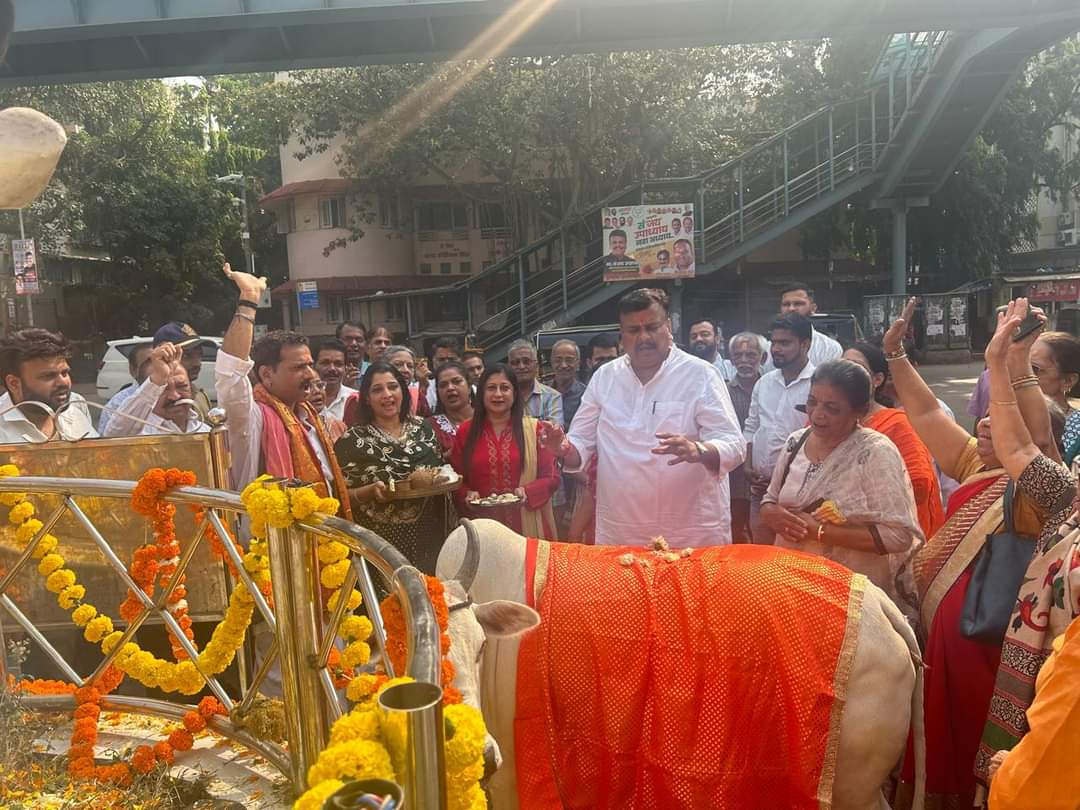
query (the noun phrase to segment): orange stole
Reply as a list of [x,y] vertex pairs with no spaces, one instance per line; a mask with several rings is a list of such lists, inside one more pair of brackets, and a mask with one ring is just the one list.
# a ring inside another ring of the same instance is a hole
[[[670,564],[643,550],[552,543],[540,606],[542,623],[520,645],[514,728],[519,805],[524,810],[559,808],[723,808],[814,808],[831,803],[839,722],[854,650],[865,578],[822,558],[766,546],[746,545],[706,548]],[[630,551],[640,560],[627,567],[618,558]]]

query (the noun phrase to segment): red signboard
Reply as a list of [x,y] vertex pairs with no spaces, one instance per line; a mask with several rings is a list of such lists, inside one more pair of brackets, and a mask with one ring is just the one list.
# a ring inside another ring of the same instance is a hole
[[1034,302],[1074,302],[1080,300],[1080,280],[1065,280],[1053,281],[1049,280],[1030,285],[1028,297]]

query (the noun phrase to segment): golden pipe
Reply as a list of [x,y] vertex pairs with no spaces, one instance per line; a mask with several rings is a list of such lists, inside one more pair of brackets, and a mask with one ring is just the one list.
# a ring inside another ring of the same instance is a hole
[[258,694],[258,689],[265,679],[278,655],[278,643],[275,636],[270,647],[260,663],[259,667],[254,676],[240,703],[235,707],[234,712],[239,718],[247,714]]
[[338,633],[338,629],[343,616],[348,606],[348,599],[346,595],[350,594],[356,582],[356,572],[350,565],[339,591],[340,596],[327,624],[322,644],[317,657],[317,667],[325,668],[328,664],[329,657]]
[[43,537],[48,534],[63,515],[67,508],[66,503],[62,502],[53,511],[40,529],[29,542],[12,567],[0,580],[0,593],[5,592],[9,584],[30,558]]

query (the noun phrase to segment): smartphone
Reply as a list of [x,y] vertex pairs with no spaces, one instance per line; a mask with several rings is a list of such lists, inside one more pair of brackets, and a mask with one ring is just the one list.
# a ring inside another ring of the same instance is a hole
[[1043,322],[1034,311],[1029,309],[1028,314],[1017,328],[1012,338],[1013,342],[1019,342],[1043,326]]

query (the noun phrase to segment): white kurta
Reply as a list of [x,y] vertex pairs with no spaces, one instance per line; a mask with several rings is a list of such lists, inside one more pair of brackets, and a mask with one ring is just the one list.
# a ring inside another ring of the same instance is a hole
[[[571,426],[569,439],[582,458],[581,468],[587,467],[594,454],[598,454],[596,526],[596,543],[612,545],[644,545],[653,537],[662,534],[673,548],[729,544],[730,540],[730,507],[727,474],[744,461],[745,445],[726,385],[713,366],[674,347],[658,372],[648,383],[642,384],[632,369],[628,355],[601,366],[592,377]],[[653,455],[658,432],[678,433],[712,446],[720,455],[720,472],[713,471],[699,463],[668,466],[673,457]]]

